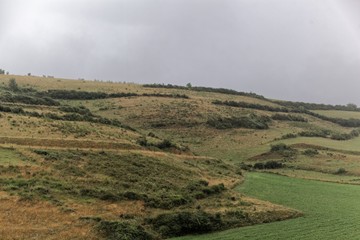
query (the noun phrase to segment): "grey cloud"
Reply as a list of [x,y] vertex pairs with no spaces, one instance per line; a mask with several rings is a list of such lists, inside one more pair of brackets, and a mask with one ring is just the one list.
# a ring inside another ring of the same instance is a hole
[[4,0],[0,2],[2,8],[4,4],[11,6],[8,16],[16,16],[1,21],[0,27],[6,31],[0,36],[1,67],[17,73],[51,74],[66,77],[84,77],[119,81],[172,83],[184,85],[188,82],[197,85],[232,88],[244,91],[252,91],[274,98],[333,103],[341,103],[354,102],[360,104],[360,98],[355,91],[360,85],[357,80],[360,76],[358,70],[360,66],[360,11],[359,1],[353,0],[172,0],[109,0],[99,1],[79,0],[75,1],[67,0],[29,0],[27,6],[17,1]]

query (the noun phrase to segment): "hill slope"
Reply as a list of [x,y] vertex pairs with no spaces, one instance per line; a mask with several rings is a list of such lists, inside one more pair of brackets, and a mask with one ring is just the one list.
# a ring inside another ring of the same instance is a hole
[[[0,214],[6,214],[5,207],[16,206],[17,211],[10,213],[15,222],[4,229],[1,235],[9,239],[31,236],[47,239],[71,236],[78,239],[122,239],[125,235],[135,239],[163,238],[194,233],[201,233],[301,216],[300,211],[247,197],[234,188],[244,181],[244,171],[263,171],[296,177],[338,182],[357,183],[360,170],[358,149],[360,120],[347,117],[356,115],[359,109],[349,109],[345,106],[336,106],[274,101],[255,94],[238,92],[232,90],[197,87],[189,88],[170,85],[142,85],[122,83],[109,83],[23,76],[0,75],[0,125],[1,129],[0,142],[0,183],[3,205],[0,209]],[[52,219],[48,216],[55,214],[59,219],[49,232],[48,226]],[[41,211],[35,225],[32,215],[35,211]],[[349,115],[342,117],[345,110]]]

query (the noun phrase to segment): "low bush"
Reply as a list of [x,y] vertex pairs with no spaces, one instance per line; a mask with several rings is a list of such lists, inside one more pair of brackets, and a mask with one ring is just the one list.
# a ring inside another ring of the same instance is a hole
[[167,151],[172,150],[177,150],[181,152],[185,152],[189,151],[189,148],[186,146],[180,146],[167,139],[165,139],[159,142],[152,142],[148,141],[146,137],[139,137],[141,138],[137,139],[137,144],[139,144],[141,146],[146,147],[150,149],[158,148],[159,149]]
[[282,139],[286,139],[295,138],[299,135],[293,133],[289,133],[284,135],[280,138]]
[[285,151],[294,150],[289,146],[287,146],[287,145],[283,143],[278,143],[280,144],[271,145],[271,147],[270,151],[273,152],[281,152]]
[[87,188],[82,188],[84,189],[80,189],[79,194],[82,197],[87,197],[94,198],[106,201],[118,201],[123,199],[122,195],[121,194],[117,194],[112,191],[106,190],[98,190]]
[[216,214],[214,215],[203,211],[199,211],[193,212],[183,211],[185,212],[172,213],[162,214],[156,217],[148,220],[149,222],[157,232],[158,232],[164,237],[172,237],[190,234],[196,234],[209,232],[221,229],[224,225],[220,214]]
[[306,137],[319,137],[326,138],[332,133],[331,130],[323,129],[315,129],[317,130],[308,131],[304,131],[299,133],[299,136]]
[[24,108],[18,107],[11,107],[0,105],[0,112],[14,113],[17,114],[23,114],[26,112],[22,109]]
[[237,117],[232,117],[224,118],[220,117],[216,118],[212,118],[208,119],[207,124],[214,128],[221,129],[241,128],[258,129],[267,129],[269,128],[268,123],[270,122],[270,118],[266,116],[259,116],[255,114],[251,114],[247,116]]
[[170,209],[192,202],[192,199],[183,196],[178,194],[164,194],[157,197],[153,197],[145,199],[145,205],[148,207],[164,209]]
[[283,168],[285,165],[282,163],[275,161],[268,161],[264,163],[258,162],[260,163],[255,163],[253,167],[256,169],[276,169]]
[[192,87],[185,86],[181,86],[169,84],[165,85],[166,84],[144,84],[143,87],[152,88],[161,88],[176,89],[189,90],[201,92],[212,92],[226,94],[232,95],[247,96],[255,98],[264,99],[266,99],[262,96],[254,93],[239,92],[231,89],[219,88],[204,87],[190,86]]
[[69,113],[76,113],[82,115],[94,116],[89,109],[83,106],[76,107],[68,106],[62,106],[58,109],[61,111]]
[[342,168],[340,168],[334,173],[339,175],[346,174],[347,173],[346,169]]
[[312,157],[319,154],[318,150],[314,149],[307,149],[303,152],[303,156],[304,155]]
[[155,238],[142,227],[143,226],[132,224],[127,222],[111,221],[103,221],[105,220],[98,222],[97,228],[100,233],[105,239],[110,240],[133,240],[137,239],[146,240],[151,240]]
[[148,93],[140,94],[128,92],[128,93],[121,92],[119,93],[92,92],[83,91],[67,90],[59,90],[53,89],[55,90],[49,90],[45,92],[38,92],[37,95],[42,96],[46,96],[54,99],[75,100],[90,100],[101,99],[112,98],[135,97],[143,96],[148,97],[158,97],[177,98],[181,98],[186,99],[190,98],[186,95],[184,94],[170,94],[152,93]]
[[207,181],[201,180],[193,182],[191,182],[186,188],[187,192],[193,197],[197,199],[202,199],[207,197],[211,195],[218,194],[226,190],[226,189],[223,183],[222,183],[215,185],[209,186]]
[[294,115],[290,114],[275,114],[271,117],[273,120],[286,121],[292,121],[303,122],[307,122],[307,119],[301,116]]
[[330,138],[334,140],[349,140],[353,138],[354,137],[349,134],[345,133],[335,133],[331,135]]
[[291,157],[295,155],[296,154],[296,150],[287,145],[283,143],[279,143],[271,146],[270,152],[276,153],[284,157]]
[[0,96],[0,100],[4,102],[19,103],[29,104],[34,105],[38,105],[57,106],[61,104],[59,102],[48,97],[40,97],[27,95],[22,93],[12,94],[8,92],[8,93],[3,94]]

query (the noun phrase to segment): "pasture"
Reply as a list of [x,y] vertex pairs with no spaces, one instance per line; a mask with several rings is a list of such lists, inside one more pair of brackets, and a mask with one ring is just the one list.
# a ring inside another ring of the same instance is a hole
[[288,145],[294,144],[303,143],[319,146],[334,149],[341,151],[351,151],[355,152],[359,151],[360,141],[360,137],[358,137],[348,140],[342,141],[338,141],[326,138],[314,137],[299,137],[295,138],[283,140],[280,140],[272,142],[272,144],[280,143],[280,142],[284,143]]
[[269,240],[276,239],[333,239],[360,239],[360,230],[357,224],[360,220],[359,210],[360,186],[331,183],[291,178],[271,174],[259,173],[249,173],[244,184],[238,187],[238,190],[243,193],[260,199],[283,205],[303,211],[304,216],[296,219],[270,223],[234,229],[229,230],[206,235],[190,236],[175,238],[178,240],[186,240],[190,239],[199,240],[232,240],[243,239],[260,240],[265,239]]
[[338,118],[349,119],[353,118],[354,119],[360,119],[360,112],[353,111],[349,111],[331,110],[314,110],[313,112],[329,117]]

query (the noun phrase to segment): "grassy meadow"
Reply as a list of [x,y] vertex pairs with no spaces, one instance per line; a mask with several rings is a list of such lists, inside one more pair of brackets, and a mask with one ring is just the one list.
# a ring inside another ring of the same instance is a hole
[[359,112],[349,111],[331,110],[316,110],[313,112],[330,117],[339,118],[349,119],[353,118],[356,119],[360,119],[360,114]]

